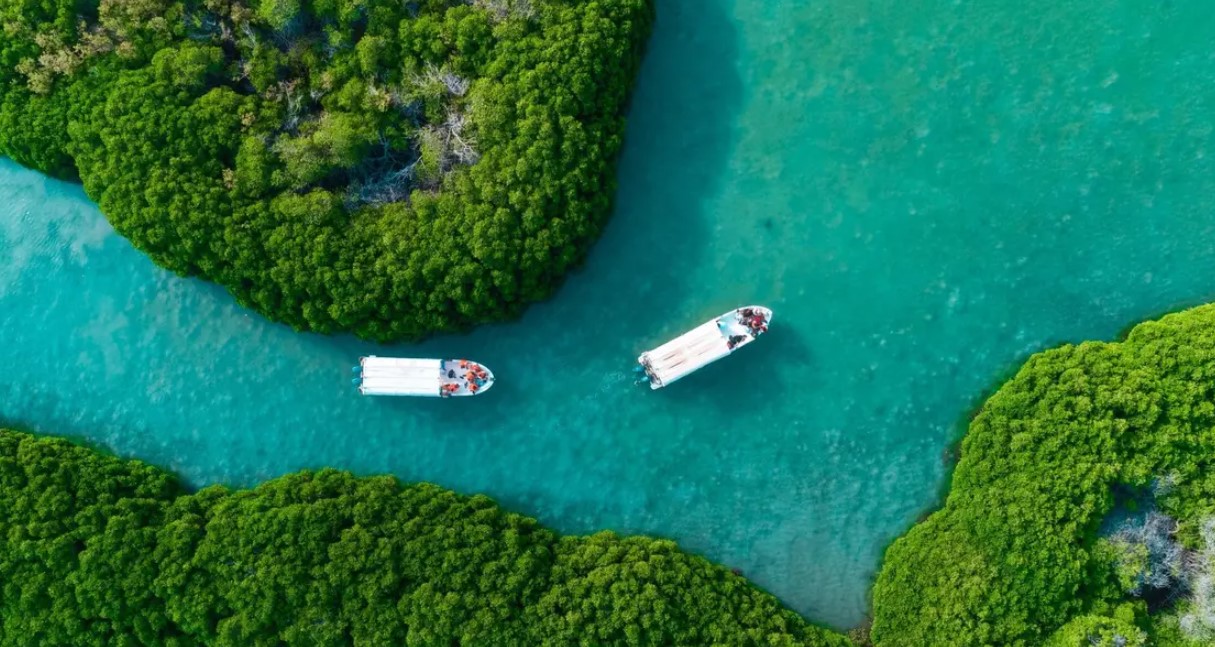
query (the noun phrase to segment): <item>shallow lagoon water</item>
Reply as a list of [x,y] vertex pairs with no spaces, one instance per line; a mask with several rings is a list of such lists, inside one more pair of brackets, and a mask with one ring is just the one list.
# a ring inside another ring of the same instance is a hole
[[[72,435],[179,471],[190,482],[246,485],[296,469],[329,465],[487,493],[566,532],[612,529],[665,536],[741,571],[812,619],[846,627],[861,619],[882,548],[934,504],[948,470],[942,456],[975,405],[1030,352],[1063,342],[1112,337],[1134,321],[1215,298],[1215,175],[1208,152],[1215,129],[1215,52],[1208,45],[1215,19],[1202,2],[1020,2],[658,0],[660,18],[635,98],[615,217],[583,268],[555,296],[515,323],[413,345],[379,348],[350,339],[298,334],[240,308],[219,288],[159,271],[113,232],[80,189],[0,162],[0,416],[36,429]],[[777,311],[773,331],[759,343],[661,392],[632,384],[634,356],[732,306],[761,302]],[[366,353],[476,358],[492,367],[500,381],[483,397],[453,401],[362,399],[350,389],[350,365]]]

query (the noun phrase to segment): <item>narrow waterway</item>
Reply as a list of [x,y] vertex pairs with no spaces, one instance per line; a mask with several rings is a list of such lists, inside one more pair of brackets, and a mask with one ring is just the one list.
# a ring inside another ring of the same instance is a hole
[[[219,288],[161,273],[113,232],[78,187],[48,180],[0,159],[0,414],[5,420],[90,441],[177,470],[192,483],[249,484],[296,469],[329,465],[485,493],[566,532],[612,529],[666,536],[743,572],[812,619],[846,627],[860,620],[882,548],[932,503],[947,470],[941,455],[967,414],[996,380],[1032,351],[1070,340],[1111,338],[1133,321],[1215,298],[1215,177],[1208,154],[1215,126],[1214,14],[1198,0],[1116,4],[1096,0],[1019,2],[658,0],[660,18],[638,89],[620,174],[617,214],[586,265],[554,297],[518,322],[416,345],[377,349],[350,339],[297,334],[238,307]],[[635,355],[722,311],[749,302],[775,309],[775,325],[762,342],[664,391],[654,392],[632,384]],[[350,365],[367,353],[478,358],[493,368],[500,382],[482,398],[447,401],[362,399],[350,387]]]

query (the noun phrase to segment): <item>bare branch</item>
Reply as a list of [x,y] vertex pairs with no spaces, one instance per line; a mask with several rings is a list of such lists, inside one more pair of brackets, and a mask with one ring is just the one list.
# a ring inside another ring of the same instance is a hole
[[469,4],[487,12],[494,21],[501,22],[511,18],[518,18],[524,20],[531,20],[536,17],[537,12],[530,0],[467,0]]
[[1215,517],[1209,517],[1202,523],[1201,536],[1204,545],[1193,557],[1190,564],[1196,572],[1191,585],[1191,595],[1187,612],[1180,617],[1179,626],[1187,636],[1201,643],[1208,644],[1215,640]]
[[420,87],[432,85],[442,85],[449,94],[458,97],[463,97],[468,91],[471,83],[466,79],[444,68],[440,68],[428,63],[421,75],[415,75],[412,80],[413,85]]

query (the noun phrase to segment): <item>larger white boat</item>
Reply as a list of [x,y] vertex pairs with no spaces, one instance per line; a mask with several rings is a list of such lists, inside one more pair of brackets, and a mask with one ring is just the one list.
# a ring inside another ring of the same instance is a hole
[[380,357],[370,356],[360,358],[360,364],[352,369],[358,374],[353,380],[361,394],[371,396],[458,397],[477,395],[489,390],[494,384],[494,375],[486,366],[467,360],[448,360]]
[[747,345],[766,332],[773,315],[770,309],[760,306],[748,306],[733,310],[703,324],[659,347],[641,354],[637,361],[643,367],[652,390],[665,387],[707,365],[722,358]]

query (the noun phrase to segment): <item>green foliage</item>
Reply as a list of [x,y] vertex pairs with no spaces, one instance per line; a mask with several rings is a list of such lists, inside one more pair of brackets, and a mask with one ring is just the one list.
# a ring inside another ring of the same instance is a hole
[[302,7],[300,0],[259,0],[258,7],[258,16],[275,30],[285,30],[291,23],[299,18]]
[[1112,542],[1103,538],[1098,540],[1094,548],[1094,557],[1113,563],[1113,573],[1120,589],[1129,592],[1137,590],[1143,578],[1144,574],[1149,568],[1149,551],[1147,547],[1141,544],[1135,544],[1124,542]]
[[187,90],[199,90],[208,86],[208,79],[212,79],[222,70],[223,56],[222,50],[216,47],[206,47],[187,43],[178,48],[166,48],[159,51],[153,58],[151,63],[154,77],[157,82],[171,85]]
[[111,458],[67,443],[0,430],[0,575],[0,645],[322,645],[744,645],[846,647],[845,637],[811,626],[730,571],[678,550],[673,542],[637,537],[560,537],[529,518],[504,512],[484,496],[464,497],[428,484],[403,486],[390,477],[360,478],[333,470],[292,474],[240,492],[216,486],[186,495],[169,475],[143,464]]
[[[179,273],[198,275],[226,286],[240,302],[297,328],[325,332],[346,330],[376,340],[413,338],[516,316],[527,303],[546,298],[593,242],[610,210],[614,157],[620,149],[627,98],[652,21],[651,0],[489,2],[370,0],[0,0],[0,154],[61,177],[79,177],[116,229],[160,264]],[[343,213],[320,222],[283,221],[279,199],[319,192],[332,194]]]
[[1146,632],[1127,620],[1099,616],[1087,615],[1077,617],[1062,627],[1046,641],[1043,647],[1144,647],[1148,645]]
[[985,404],[971,425],[945,506],[890,546],[874,591],[873,641],[880,647],[955,645],[1039,645],[1053,634],[1065,645],[1077,644],[1054,633],[1070,621],[1067,637],[1110,623],[1074,620],[1123,601],[1126,589],[1158,570],[1144,567],[1150,554],[1126,545],[1122,551],[1098,539],[1098,527],[1113,505],[1113,486],[1147,487],[1156,475],[1170,475],[1176,487],[1161,499],[1164,510],[1181,522],[1180,535],[1193,534],[1201,514],[1215,506],[1209,479],[1215,448],[1215,306],[1206,306],[1137,326],[1122,343],[1086,343],[1037,354]]
[[277,184],[284,184],[296,190],[304,190],[336,171],[352,169],[364,156],[375,138],[374,128],[356,115],[337,113],[326,115],[321,119],[308,125],[299,136],[283,138],[276,149],[282,162],[284,176]]
[[750,595],[751,587],[743,578],[721,568],[706,568],[702,559],[681,552],[673,542],[636,537],[622,539],[609,532],[588,537],[564,538],[557,546],[551,586],[529,610],[529,622],[537,629],[535,645],[752,645],[788,646],[799,645],[828,645],[842,647],[852,644],[845,637],[810,626],[771,597]]
[[1150,634],[1150,644],[1154,647],[1208,647],[1212,642],[1208,638],[1190,636],[1192,632],[1182,628],[1181,618],[1193,612],[1192,604],[1187,601],[1182,601],[1177,608],[1160,617],[1154,619]]
[[157,571],[151,556],[157,528],[163,521],[164,503],[180,493],[177,483],[160,471],[135,462],[120,461],[56,440],[38,440],[9,432],[0,432],[0,567],[0,645],[107,645],[135,639],[145,644],[170,643],[180,634],[166,616],[162,603],[150,593]]
[[1208,516],[1202,520],[1198,531],[1199,541],[1188,560],[1192,566],[1188,584],[1189,596],[1156,623],[1156,643],[1161,646],[1176,645],[1208,645],[1215,641],[1215,516]]

